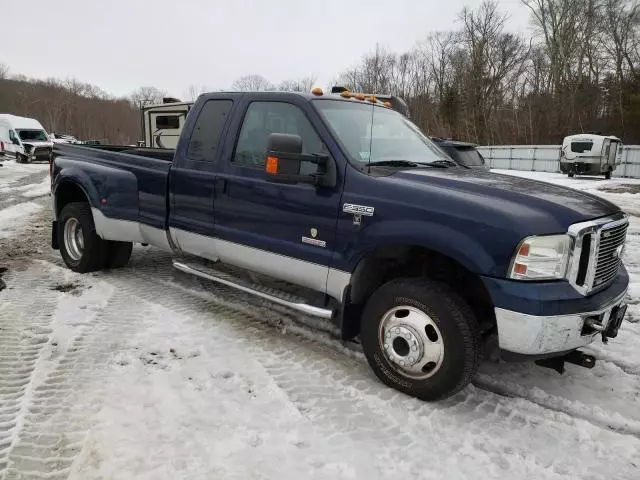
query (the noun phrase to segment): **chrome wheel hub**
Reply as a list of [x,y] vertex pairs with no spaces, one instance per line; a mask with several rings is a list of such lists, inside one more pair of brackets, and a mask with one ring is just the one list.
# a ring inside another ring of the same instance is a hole
[[69,218],[64,225],[64,241],[66,250],[71,259],[78,262],[82,257],[84,249],[84,238],[81,224],[76,218]]
[[414,365],[420,360],[423,355],[423,349],[417,333],[411,327],[404,325],[400,325],[385,331],[384,348],[389,359],[393,362],[403,367],[409,367]]
[[430,377],[438,371],[444,358],[444,343],[439,329],[431,317],[417,308],[408,306],[397,306],[385,313],[380,324],[379,333],[380,345],[386,358],[398,372],[407,377],[414,379],[422,379]]

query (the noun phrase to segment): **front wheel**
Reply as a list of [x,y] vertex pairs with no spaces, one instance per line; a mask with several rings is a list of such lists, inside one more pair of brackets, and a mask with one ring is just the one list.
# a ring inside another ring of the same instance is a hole
[[62,257],[68,268],[79,273],[86,273],[100,270],[106,266],[109,252],[108,243],[97,235],[90,207],[85,203],[74,202],[68,204],[62,209],[58,221],[57,235]]
[[478,322],[470,308],[463,299],[445,284],[423,279],[397,279],[387,283],[373,293],[364,310],[361,328],[361,339],[364,352],[370,365],[380,380],[391,387],[421,399],[431,401],[446,398],[458,392],[470,382],[478,369],[481,358],[481,340]]
[[610,169],[609,171],[606,172],[604,176],[605,176],[605,179],[610,180],[611,178],[612,173]]
[[573,171],[569,171],[568,173],[568,177],[571,178],[575,177],[574,176],[574,172]]

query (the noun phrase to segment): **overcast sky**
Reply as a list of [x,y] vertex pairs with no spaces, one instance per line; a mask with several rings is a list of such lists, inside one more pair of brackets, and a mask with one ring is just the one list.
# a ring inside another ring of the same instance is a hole
[[[377,41],[388,50],[399,52],[408,50],[431,32],[458,28],[457,15],[464,6],[477,7],[481,0],[343,0],[166,0],[29,0],[27,11],[16,3],[2,22],[0,61],[9,65],[11,73],[21,73],[31,77],[71,77],[97,85],[112,95],[123,96],[144,85],[157,86],[174,96],[183,97],[189,85],[204,85],[212,90],[229,88],[235,78],[257,72],[273,82],[314,75],[322,87],[328,86],[338,73],[358,63],[363,55],[374,50]],[[517,0],[500,0],[501,10],[510,15],[509,31],[528,33],[528,10]]]

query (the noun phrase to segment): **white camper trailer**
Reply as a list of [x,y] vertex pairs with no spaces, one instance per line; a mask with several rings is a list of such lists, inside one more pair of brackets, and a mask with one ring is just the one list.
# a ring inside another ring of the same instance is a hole
[[561,153],[560,164],[561,172],[568,174],[569,178],[575,175],[604,175],[606,179],[610,179],[612,173],[620,162],[620,155],[622,144],[621,140],[614,136],[608,136],[592,134],[579,134],[564,137]]
[[162,104],[146,106],[142,108],[142,119],[144,139],[141,146],[152,148],[158,148],[175,149],[177,144],[188,113],[194,102],[179,102],[174,99],[166,98]]
[[42,125],[35,119],[7,114],[0,114],[0,142],[4,144],[5,155],[15,156],[17,162],[29,162],[37,160],[42,161],[49,161],[51,154],[53,144]]

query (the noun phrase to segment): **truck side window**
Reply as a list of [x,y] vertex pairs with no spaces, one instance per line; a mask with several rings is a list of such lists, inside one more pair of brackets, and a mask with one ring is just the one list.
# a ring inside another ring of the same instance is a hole
[[216,150],[218,146],[222,130],[228,118],[229,112],[232,106],[232,100],[209,100],[204,105],[197,119],[192,133],[189,142],[187,150],[187,157],[192,160],[213,162],[215,158]]
[[[299,135],[302,139],[303,145],[303,153],[314,154],[327,152],[320,138],[307,118],[300,108],[291,104],[279,102],[252,102],[247,111],[240,132],[232,162],[243,166],[264,167],[268,138],[271,133],[283,133]],[[301,167],[301,174],[314,172],[316,167],[312,164],[303,163]]]

